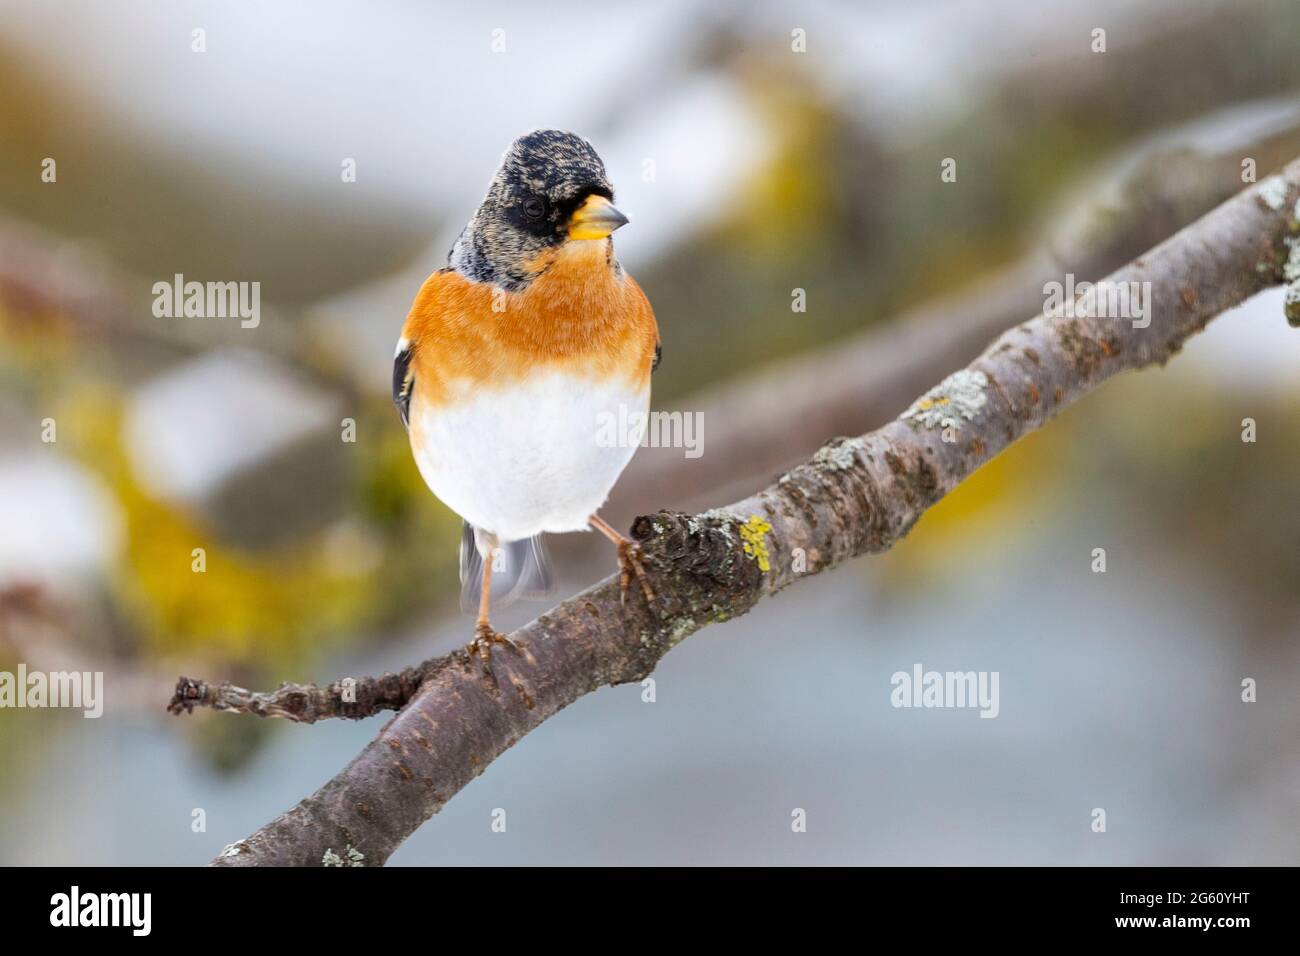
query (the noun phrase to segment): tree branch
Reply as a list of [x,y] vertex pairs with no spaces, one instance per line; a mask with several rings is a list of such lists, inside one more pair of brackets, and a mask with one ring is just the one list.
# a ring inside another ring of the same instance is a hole
[[320,865],[325,852],[352,845],[370,865],[381,864],[417,828],[509,746],[560,709],[602,685],[641,680],[678,642],[710,623],[729,620],[797,580],[864,554],[885,551],[906,534],[926,510],[984,462],[1120,371],[1164,363],[1214,317],[1282,279],[1300,193],[1300,160],[1271,182],[1249,189],[1109,277],[1110,283],[1149,283],[1148,325],[1139,329],[1128,319],[1105,318],[1083,302],[1067,317],[1040,316],[1004,333],[980,357],[936,386],[897,419],[860,438],[834,440],[762,491],[726,508],[694,516],[667,511],[641,517],[632,525],[659,593],[657,615],[640,602],[621,603],[617,579],[613,575],[512,634],[517,650],[499,649],[486,667],[461,650],[419,666],[421,685],[403,709],[353,761],[316,793],[219,856],[216,865]]

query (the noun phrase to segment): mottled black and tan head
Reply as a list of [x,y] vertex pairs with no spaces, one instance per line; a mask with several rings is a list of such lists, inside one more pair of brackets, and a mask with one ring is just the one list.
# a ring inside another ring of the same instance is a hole
[[513,292],[522,290],[545,269],[546,254],[571,241],[603,240],[628,220],[612,205],[613,189],[601,160],[589,142],[573,133],[554,130],[538,130],[520,137],[507,149],[484,200],[450,252],[449,264],[467,278],[496,285]]

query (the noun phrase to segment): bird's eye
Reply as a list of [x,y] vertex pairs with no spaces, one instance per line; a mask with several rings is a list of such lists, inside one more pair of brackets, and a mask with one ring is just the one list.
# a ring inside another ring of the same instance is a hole
[[536,197],[529,197],[522,203],[522,208],[526,216],[532,220],[540,220],[545,214],[546,210],[545,203],[540,199]]

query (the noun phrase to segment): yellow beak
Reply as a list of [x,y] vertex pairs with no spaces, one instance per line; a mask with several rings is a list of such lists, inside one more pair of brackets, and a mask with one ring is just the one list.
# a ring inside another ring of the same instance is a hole
[[614,231],[629,221],[609,200],[602,196],[594,194],[586,199],[571,216],[568,229],[568,236],[572,239],[589,240],[606,238]]

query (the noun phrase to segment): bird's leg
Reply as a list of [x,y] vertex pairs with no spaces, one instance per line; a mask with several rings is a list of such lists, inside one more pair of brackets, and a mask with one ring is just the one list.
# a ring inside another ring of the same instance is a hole
[[616,545],[620,570],[620,581],[621,601],[625,604],[631,578],[634,574],[648,603],[654,603],[655,595],[641,561],[640,545],[625,537],[597,515],[593,514],[589,520],[590,525],[611,540]]
[[483,559],[483,579],[478,616],[475,627],[475,638],[466,648],[471,657],[478,656],[488,663],[491,659],[491,648],[493,644],[505,644],[514,649],[515,645],[506,636],[496,631],[491,627],[489,619],[490,595],[492,568],[494,556],[490,551]]

